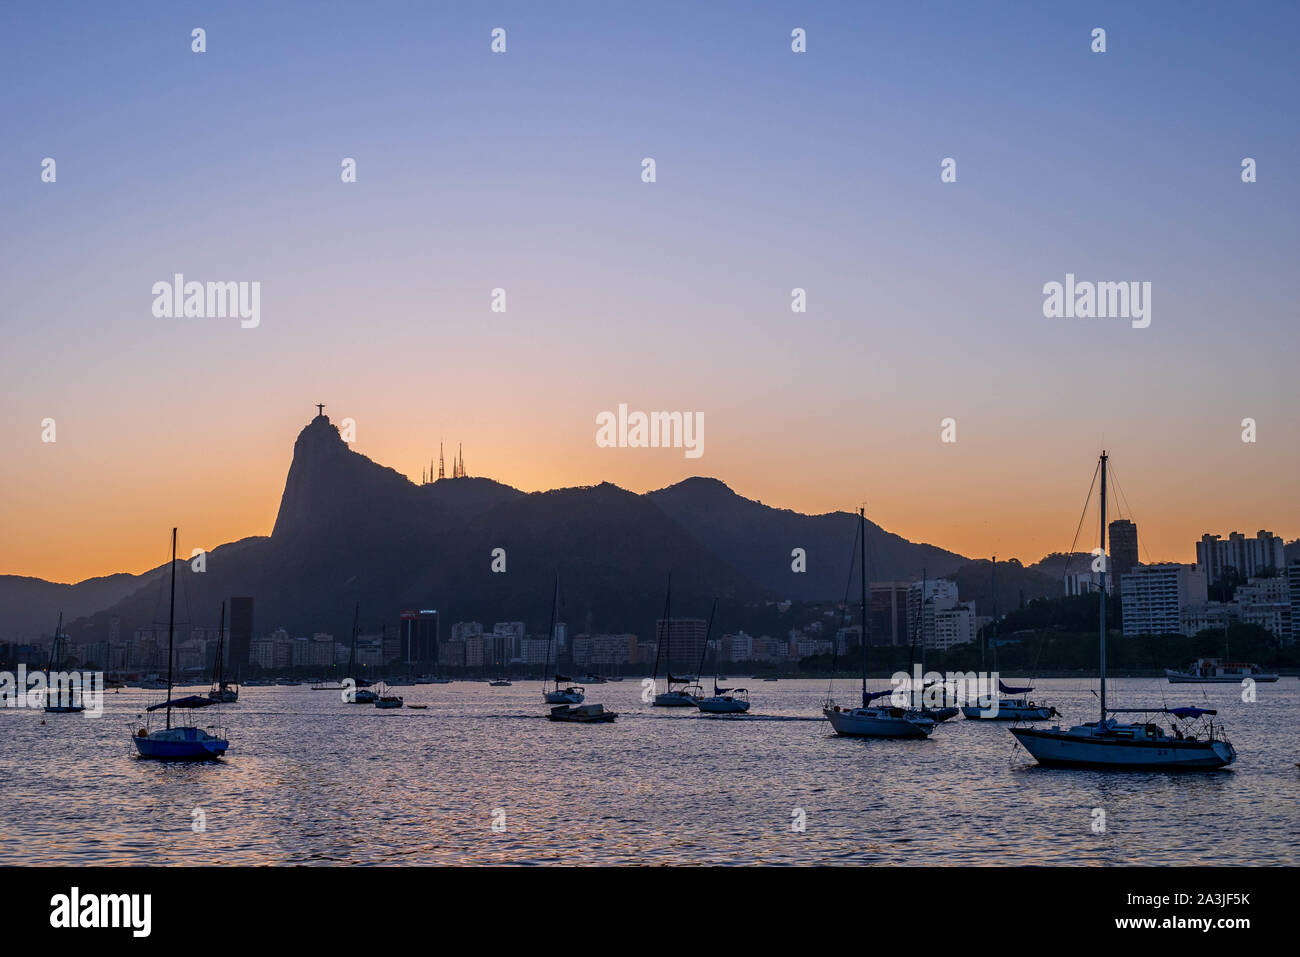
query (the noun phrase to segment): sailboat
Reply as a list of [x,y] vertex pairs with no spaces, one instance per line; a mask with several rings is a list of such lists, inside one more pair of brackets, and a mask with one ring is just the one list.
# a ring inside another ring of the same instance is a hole
[[978,703],[961,706],[964,717],[970,720],[1040,721],[1059,716],[1059,712],[1052,706],[1037,704],[1026,696],[1034,690],[1032,686],[1016,686],[1008,685],[999,678],[998,684],[999,698],[986,707]]
[[927,738],[933,731],[936,724],[933,718],[923,716],[918,711],[887,705],[873,705],[872,701],[892,695],[893,689],[871,693],[867,692],[867,644],[868,636],[867,613],[868,596],[865,557],[865,507],[860,509],[859,533],[860,537],[861,587],[861,647],[862,653],[861,676],[861,707],[851,709],[839,707],[828,698],[823,708],[823,713],[837,734],[845,736],[883,738]]
[[223,675],[224,639],[225,601],[222,601],[221,614],[214,669],[213,683],[207,697],[215,701],[225,703],[235,703],[238,699],[239,689],[238,684],[225,681]]
[[[1172,769],[1209,770],[1224,767],[1235,761],[1237,754],[1221,728],[1214,725],[1215,710],[1190,707],[1108,708],[1106,694],[1106,534],[1107,452],[1100,455],[1100,554],[1102,560],[1098,593],[1100,618],[1099,654],[1100,702],[1098,721],[1077,725],[1066,730],[1056,726],[1050,729],[1014,728],[1010,731],[1039,764],[1110,769]],[[1110,716],[1117,714],[1165,715],[1175,720],[1170,733],[1152,721],[1122,722]],[[1178,724],[1200,719],[1199,725]]]
[[[719,681],[724,679],[717,672],[718,654],[715,654],[715,671],[712,696],[699,698],[698,707],[700,711],[712,714],[735,714],[748,712],[750,707],[747,689],[741,688],[727,688],[719,686]],[[699,669],[702,673],[718,601],[715,597],[706,630],[704,652],[703,650]]]
[[47,671],[48,687],[46,693],[46,703],[43,710],[47,713],[79,713],[84,711],[84,705],[79,689],[69,685],[56,688],[54,676],[61,668],[64,656],[62,649],[62,613],[60,613],[52,646]]
[[353,684],[351,696],[345,695],[345,701],[356,704],[373,704],[378,700],[379,696],[377,692],[369,688],[370,682],[355,676],[356,666],[356,645],[359,632],[359,601],[354,608],[354,621],[352,631],[351,646],[348,669],[348,676]]
[[166,715],[165,727],[156,731],[140,728],[132,738],[141,758],[172,761],[205,760],[221,757],[229,748],[229,741],[191,724],[172,727],[172,713],[174,709],[194,710],[218,703],[205,696],[194,695],[179,699],[172,699],[176,561],[176,541],[177,529],[172,529],[172,547],[168,642],[167,698],[165,702],[147,707],[147,713],[165,709]]
[[671,673],[671,574],[667,589],[662,634],[657,635],[655,664],[652,676],[652,689],[657,688],[657,673],[661,655],[667,659],[666,690],[662,693],[655,693],[653,699],[653,707],[696,707],[702,691],[694,679],[674,677]]
[[402,708],[404,704],[404,699],[400,696],[393,693],[382,684],[373,703],[377,709],[393,709]]
[[[956,716],[958,708],[947,705],[947,687],[943,686],[943,704],[937,708],[930,708],[926,701],[926,689],[923,676],[920,693],[914,695],[917,710],[922,716],[932,718],[937,724]],[[924,568],[918,613],[917,627],[914,637],[920,639],[916,642],[920,645],[920,673],[925,676],[925,632],[924,628],[925,616],[926,593],[928,589],[928,576]]]
[[[553,705],[574,704],[581,704],[585,697],[585,689],[572,684],[573,679],[558,673],[558,649],[556,649],[557,668],[554,677],[554,686],[552,690],[546,690],[546,673],[550,672],[551,652],[554,647],[559,590],[558,573],[555,578],[546,657],[544,664],[543,693],[545,703]],[[567,687],[561,688],[562,681]]]

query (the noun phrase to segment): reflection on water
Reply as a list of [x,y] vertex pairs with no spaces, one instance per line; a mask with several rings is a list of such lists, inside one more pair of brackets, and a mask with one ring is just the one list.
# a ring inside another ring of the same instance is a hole
[[[756,683],[752,717],[719,717],[647,708],[635,680],[592,687],[588,697],[622,714],[613,725],[583,726],[548,723],[536,681],[501,689],[468,682],[401,688],[408,703],[429,704],[427,712],[342,704],[338,693],[283,687],[245,688],[238,704],[221,708],[233,749],[222,763],[182,766],[139,761],[128,737],[138,712],[161,694],[133,689],[107,695],[102,719],[0,708],[0,821],[4,824],[1,864],[513,863],[1276,864],[1300,863],[1293,836],[1300,830],[1300,681],[1286,679],[1258,687],[1258,702],[1244,705],[1235,686],[1174,687],[1153,679],[1112,680],[1112,703],[1138,705],[1163,701],[1217,707],[1241,756],[1231,771],[1196,774],[1049,770],[1034,766],[1003,725],[950,720],[930,740],[886,742],[836,738],[819,715],[826,681]],[[1035,697],[1054,703],[1070,722],[1093,719],[1096,705],[1087,679],[1039,681]],[[1105,833],[1093,833],[1093,808],[1105,810]],[[855,685],[841,681],[838,699],[851,704]],[[792,829],[800,809],[807,820],[803,832]]]

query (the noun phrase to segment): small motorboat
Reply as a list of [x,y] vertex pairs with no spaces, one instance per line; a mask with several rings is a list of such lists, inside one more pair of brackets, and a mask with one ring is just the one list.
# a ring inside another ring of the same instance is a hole
[[428,705],[418,704],[414,704],[410,705],[405,706],[411,710],[426,710],[430,707]]
[[574,723],[611,723],[618,717],[617,713],[605,710],[600,703],[593,704],[569,705],[561,705],[551,708],[547,717],[550,721]]
[[356,688],[349,701],[355,704],[372,704],[377,702],[379,698],[379,694],[374,690],[367,688]]
[[400,696],[393,694],[385,694],[377,697],[374,704],[377,709],[391,709],[402,708],[404,704],[404,699]]
[[1044,721],[1059,715],[1054,707],[1038,704],[1025,698],[1012,698],[1000,697],[991,703],[989,707],[983,707],[978,704],[962,706],[961,710],[966,720],[1035,721]]
[[512,682],[505,678],[497,678],[488,682],[489,686],[494,687],[508,687],[512,686]]

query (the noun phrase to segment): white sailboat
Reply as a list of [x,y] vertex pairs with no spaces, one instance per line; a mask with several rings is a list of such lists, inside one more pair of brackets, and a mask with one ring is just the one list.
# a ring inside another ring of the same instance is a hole
[[[719,687],[719,681],[724,680],[717,671],[718,654],[715,652],[715,672],[713,684],[713,695],[698,699],[698,707],[701,712],[712,714],[733,714],[748,713],[750,706],[747,689]],[[705,643],[701,658],[699,671],[703,672],[703,667],[708,648],[717,606],[717,600],[715,597],[706,630]]]
[[[947,686],[937,681],[927,686],[923,684],[920,690],[913,693],[913,705],[922,716],[933,719],[937,724],[956,716],[958,708],[947,704]],[[923,568],[922,588],[920,596],[916,634],[919,638],[920,671],[923,676],[926,672],[925,661],[926,636],[925,629],[925,619],[926,593],[928,589],[928,575]],[[942,693],[942,699],[937,708],[931,708],[926,701],[935,686]]]
[[655,663],[652,678],[652,689],[657,690],[657,673],[661,657],[667,657],[666,690],[661,693],[655,693],[653,699],[653,707],[696,707],[703,691],[694,679],[674,677],[671,673],[672,662],[671,655],[671,576],[670,574],[666,595],[662,634],[657,634]]
[[[1054,707],[1037,703],[1026,696],[1034,690],[1032,686],[1010,686],[999,678],[997,699],[986,706],[978,703],[962,706],[961,710],[966,719],[975,720],[1026,722],[1043,721],[1060,715]],[[993,613],[993,624],[997,623],[996,556],[993,556],[992,571]],[[994,672],[998,674],[998,644],[995,638],[993,644]],[[983,652],[981,658],[981,668],[983,668]]]
[[356,648],[359,631],[359,602],[354,605],[354,620],[351,639],[351,646],[348,669],[348,677],[352,682],[351,693],[344,696],[346,702],[356,704],[373,704],[378,701],[379,695],[376,691],[371,689],[369,681],[356,677]]
[[149,712],[165,709],[166,715],[165,727],[159,730],[139,729],[131,738],[141,758],[169,761],[185,761],[208,760],[221,757],[229,748],[229,741],[193,724],[172,726],[172,709],[193,710],[218,704],[206,696],[196,695],[172,700],[176,559],[176,531],[173,527],[169,620],[167,698],[165,702],[151,706],[145,710]]
[[[1098,720],[1064,729],[1011,728],[1011,732],[1039,764],[1107,769],[1163,769],[1210,770],[1224,767],[1235,761],[1237,754],[1221,728],[1213,723],[1214,710],[1197,708],[1107,708],[1106,691],[1106,529],[1107,453],[1103,451],[1100,458],[1100,555],[1102,559],[1099,590],[1100,622],[1099,658],[1100,708]],[[1115,714],[1165,715],[1176,720],[1168,731],[1152,721],[1131,722],[1114,719]],[[1199,720],[1200,724],[1192,728],[1178,723]]]
[[932,733],[936,724],[933,718],[924,716],[913,710],[887,705],[873,705],[872,701],[892,695],[893,690],[871,693],[867,691],[867,611],[868,597],[865,561],[865,508],[861,508],[859,525],[861,574],[861,618],[862,632],[860,638],[862,654],[861,677],[862,683],[861,706],[856,708],[842,708],[828,698],[823,708],[823,713],[836,733],[843,736],[881,738],[926,738]]
[[63,646],[62,613],[60,613],[52,646],[47,671],[47,681],[46,702],[43,710],[47,713],[79,713],[85,710],[80,687],[61,684],[56,688],[55,674],[61,671],[65,653],[61,650]]
[[225,601],[222,601],[221,615],[214,667],[214,674],[212,687],[208,693],[208,697],[213,700],[224,703],[233,703],[238,700],[239,684],[226,681],[223,673],[224,641]]
[[[552,608],[549,627],[546,659],[544,664],[543,685],[544,703],[552,705],[581,704],[585,697],[585,689],[574,685],[570,677],[558,673],[558,649],[555,649],[556,659],[556,672],[554,676],[554,685],[550,691],[546,689],[547,676],[550,672],[551,652],[555,645],[555,634],[557,623],[557,616],[559,589],[557,573],[555,580]],[[560,687],[563,682],[567,687]]]

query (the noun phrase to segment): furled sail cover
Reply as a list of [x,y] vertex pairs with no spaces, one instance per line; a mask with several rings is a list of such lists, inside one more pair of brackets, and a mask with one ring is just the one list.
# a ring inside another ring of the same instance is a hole
[[881,698],[889,696],[894,693],[893,689],[886,689],[888,690],[878,692],[866,693],[864,695],[864,700],[868,702]]
[[670,674],[666,677],[669,683],[690,683],[695,679],[689,678],[675,677]]
[[999,679],[999,689],[1001,693],[1015,695],[1029,693],[1034,689],[1030,686],[1012,686],[1008,685]]
[[1180,708],[1168,709],[1168,713],[1180,718],[1193,718],[1202,716],[1208,714],[1218,714],[1215,710],[1192,707],[1178,707]]

